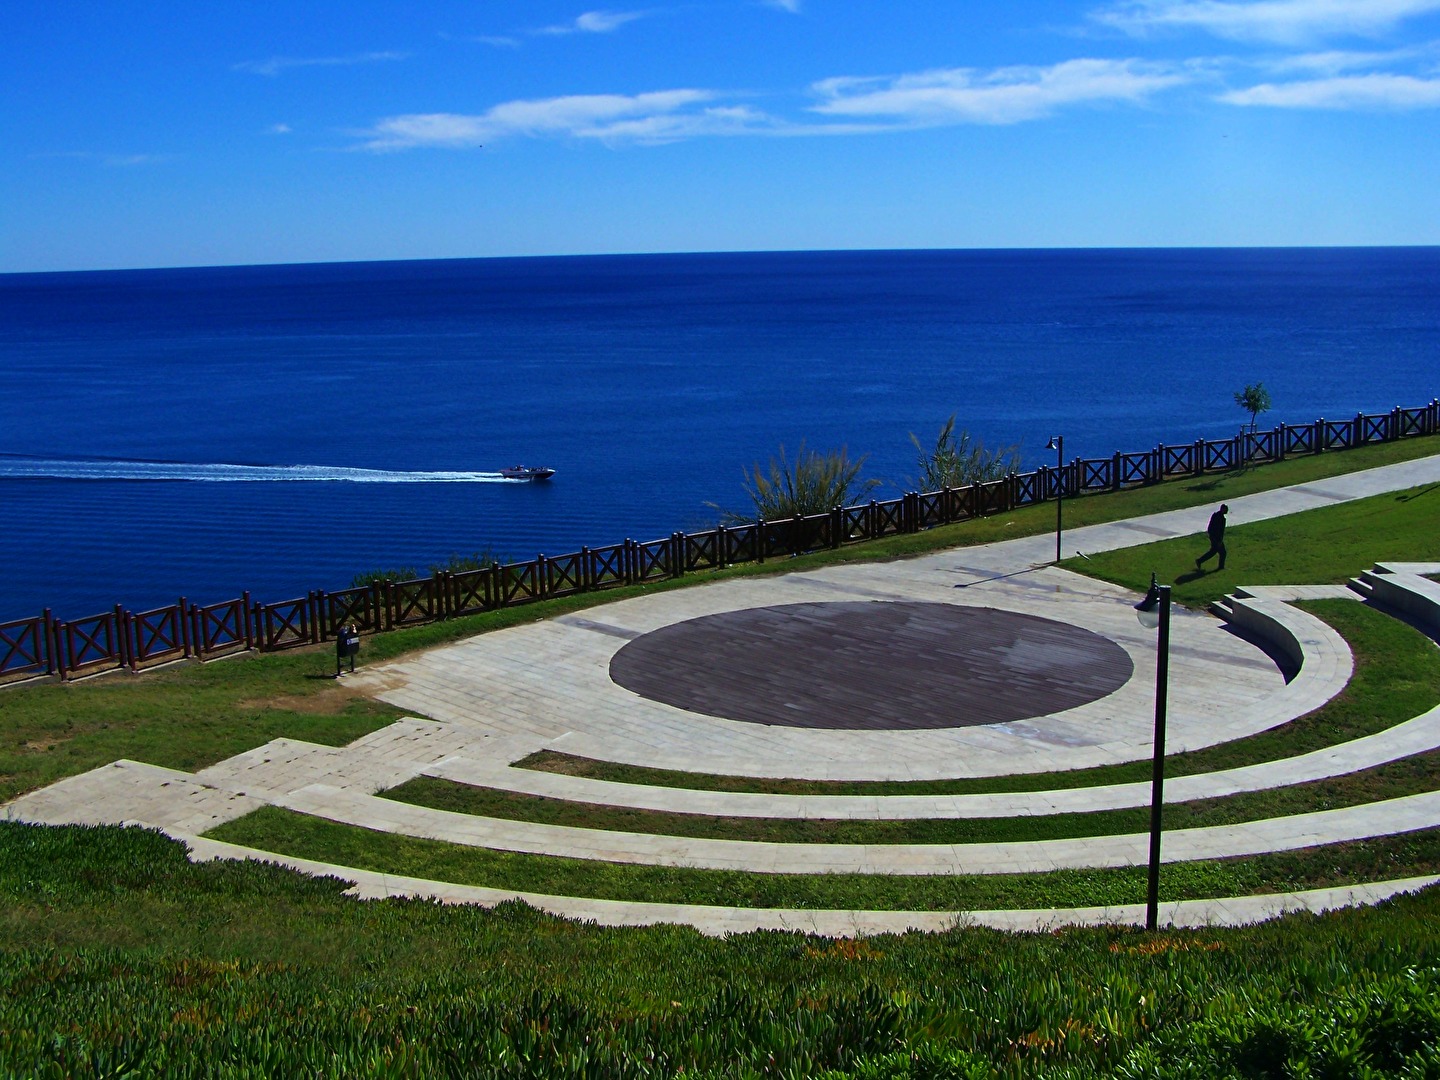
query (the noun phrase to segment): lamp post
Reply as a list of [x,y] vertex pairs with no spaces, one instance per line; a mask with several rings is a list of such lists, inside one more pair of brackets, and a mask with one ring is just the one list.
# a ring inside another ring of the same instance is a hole
[[1154,737],[1146,917],[1146,930],[1155,931],[1158,927],[1158,896],[1163,804],[1163,790],[1171,599],[1171,586],[1158,584],[1154,573],[1146,597],[1134,606],[1139,622],[1148,629],[1158,628],[1156,691],[1154,709]]
[[1056,493],[1056,552],[1055,563],[1061,562],[1062,526],[1062,512],[1064,485],[1063,474],[1063,435],[1055,435],[1050,438],[1046,448],[1057,452]]

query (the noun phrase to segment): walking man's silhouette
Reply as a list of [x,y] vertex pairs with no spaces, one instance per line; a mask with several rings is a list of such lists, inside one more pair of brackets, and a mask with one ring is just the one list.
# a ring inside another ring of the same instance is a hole
[[1228,505],[1222,504],[1216,512],[1212,514],[1207,527],[1207,533],[1210,543],[1210,548],[1196,560],[1197,570],[1203,569],[1203,563],[1213,556],[1218,555],[1218,570],[1225,570],[1227,552],[1224,540]]

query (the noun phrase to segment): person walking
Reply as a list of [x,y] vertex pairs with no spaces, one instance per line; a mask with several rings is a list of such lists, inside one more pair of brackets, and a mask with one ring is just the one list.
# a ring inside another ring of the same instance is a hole
[[1227,521],[1228,505],[1222,504],[1217,511],[1212,514],[1207,525],[1207,533],[1210,543],[1210,548],[1203,555],[1196,559],[1197,570],[1202,570],[1204,562],[1213,556],[1218,555],[1218,570],[1224,571],[1227,553],[1224,538]]

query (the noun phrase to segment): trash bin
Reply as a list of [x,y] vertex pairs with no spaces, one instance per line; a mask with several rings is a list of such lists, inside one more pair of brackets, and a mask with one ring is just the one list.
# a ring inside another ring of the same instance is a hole
[[348,657],[350,673],[355,671],[355,658],[359,651],[360,643],[360,637],[358,631],[353,624],[346,624],[337,631],[336,640],[336,673],[337,679],[342,673],[342,664]]

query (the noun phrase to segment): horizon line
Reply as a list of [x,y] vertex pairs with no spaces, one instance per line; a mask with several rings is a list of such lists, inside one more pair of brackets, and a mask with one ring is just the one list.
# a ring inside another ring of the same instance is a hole
[[732,248],[693,250],[645,250],[565,253],[346,259],[221,263],[195,263],[87,267],[39,270],[0,270],[0,278],[111,273],[139,273],[190,270],[262,269],[380,265],[394,263],[436,263],[645,258],[674,256],[691,257],[734,255],[778,255],[1063,252],[1107,252],[1270,251],[1386,251],[1440,249],[1437,243],[1387,244],[1217,244],[1156,245],[1037,245],[930,247]]

